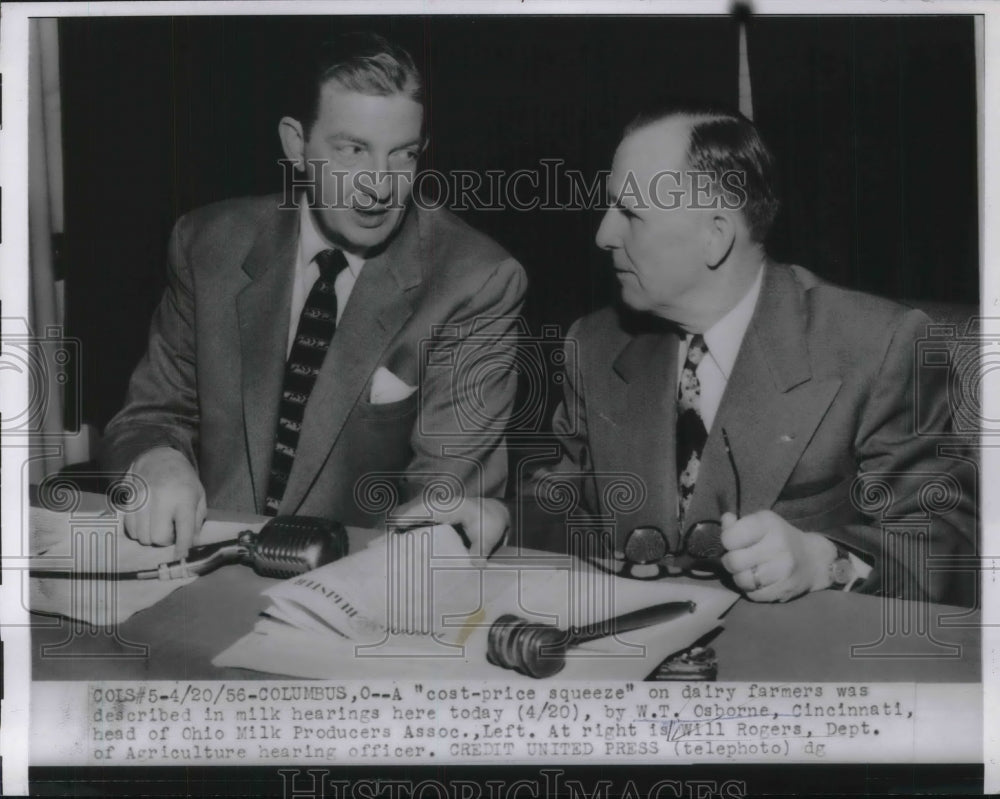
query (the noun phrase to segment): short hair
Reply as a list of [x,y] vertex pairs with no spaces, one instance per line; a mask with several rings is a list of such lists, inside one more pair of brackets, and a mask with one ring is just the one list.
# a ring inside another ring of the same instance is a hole
[[743,175],[746,202],[742,210],[752,239],[762,243],[766,238],[781,206],[775,183],[775,160],[754,124],[742,114],[726,107],[697,102],[673,102],[636,116],[625,128],[623,139],[633,133],[654,124],[674,118],[684,119],[690,123],[687,159],[689,169],[721,175],[736,172]]
[[373,32],[350,32],[329,38],[303,56],[286,98],[289,114],[301,123],[306,137],[317,118],[322,87],[332,80],[351,91],[374,96],[388,96],[401,93],[424,105],[424,80],[411,55],[404,48]]

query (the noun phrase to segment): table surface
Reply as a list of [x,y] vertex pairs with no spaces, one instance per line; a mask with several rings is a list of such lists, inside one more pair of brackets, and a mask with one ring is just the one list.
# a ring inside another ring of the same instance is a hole
[[[776,682],[975,682],[982,680],[979,611],[924,603],[908,602],[834,591],[822,591],[785,604],[756,604],[741,598],[724,617],[711,642],[719,661],[718,680]],[[252,629],[260,612],[270,603],[260,593],[276,581],[256,575],[248,568],[233,566],[220,569],[174,592],[156,605],[138,613],[114,629],[93,629],[56,617],[32,615],[33,679],[40,680],[262,679],[277,676],[239,668],[217,668],[210,661]],[[370,532],[351,530],[352,550],[362,546]],[[259,521],[259,517],[225,515],[226,520]]]

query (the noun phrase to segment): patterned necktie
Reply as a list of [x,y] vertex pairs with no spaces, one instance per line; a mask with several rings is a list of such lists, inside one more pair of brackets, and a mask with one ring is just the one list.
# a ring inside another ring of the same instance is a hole
[[316,258],[320,273],[311,290],[302,309],[291,350],[286,365],[267,494],[264,511],[266,515],[276,516],[284,495],[297,447],[306,405],[336,328],[337,302],[334,285],[339,272],[348,265],[341,251],[329,249],[319,253]]
[[695,370],[708,350],[702,334],[696,334],[691,338],[686,359],[681,372],[678,394],[676,444],[678,487],[678,501],[679,519],[682,526],[697,480],[701,456],[707,437],[707,433],[701,413],[701,386]]

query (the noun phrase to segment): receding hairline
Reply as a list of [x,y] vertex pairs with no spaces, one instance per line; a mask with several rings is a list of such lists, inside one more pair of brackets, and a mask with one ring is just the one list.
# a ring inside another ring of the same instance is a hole
[[619,148],[627,141],[646,132],[650,132],[658,128],[666,128],[671,125],[681,125],[684,136],[683,151],[686,163],[678,166],[683,167],[690,167],[692,137],[696,127],[703,123],[730,121],[737,119],[733,116],[722,112],[676,110],[667,112],[661,115],[648,118],[639,118],[631,122],[626,127]]
[[329,88],[355,94],[372,97],[387,97],[402,96],[423,107],[426,103],[414,96],[415,90],[420,89],[420,84],[411,78],[407,80],[402,87],[394,87],[383,89],[367,86],[357,86],[341,79],[341,75],[333,74],[323,78],[318,87],[320,95]]
[[308,133],[317,119],[320,98],[329,89],[373,97],[405,96],[426,109],[426,85],[424,77],[409,51],[387,38],[371,32],[353,32],[331,38],[318,45],[311,53],[305,52],[297,64],[286,115],[299,121]]
[[685,132],[676,134],[687,138],[682,145],[683,156],[669,155],[682,161],[682,165],[674,169],[706,171],[716,176],[711,185],[718,187],[718,177],[734,171],[742,174],[740,210],[754,241],[764,242],[781,207],[775,183],[775,158],[754,123],[735,109],[707,104],[675,104],[638,115],[625,128],[621,147],[634,136],[640,136],[651,130],[659,131],[675,125]]
[[615,151],[613,168],[622,169],[633,174],[638,170],[644,174],[648,171],[647,177],[666,171],[687,172],[691,167],[691,126],[679,115],[658,119],[637,127],[624,135]]
[[[368,71],[346,69],[340,64],[329,67],[319,78],[317,84],[321,89],[333,81],[348,90],[378,96],[400,93],[400,94],[417,95],[424,91],[423,77],[414,72],[385,54],[373,57],[366,57],[364,61],[366,65],[376,67]],[[397,70],[404,76],[402,81],[394,80],[390,70]]]

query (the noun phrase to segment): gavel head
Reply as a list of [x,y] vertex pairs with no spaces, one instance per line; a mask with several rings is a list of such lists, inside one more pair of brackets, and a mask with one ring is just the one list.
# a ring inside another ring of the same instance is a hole
[[569,633],[554,626],[531,622],[512,614],[501,615],[492,625],[488,635],[487,658],[490,663],[536,678],[545,678],[560,672],[565,666],[566,652],[570,637]]

